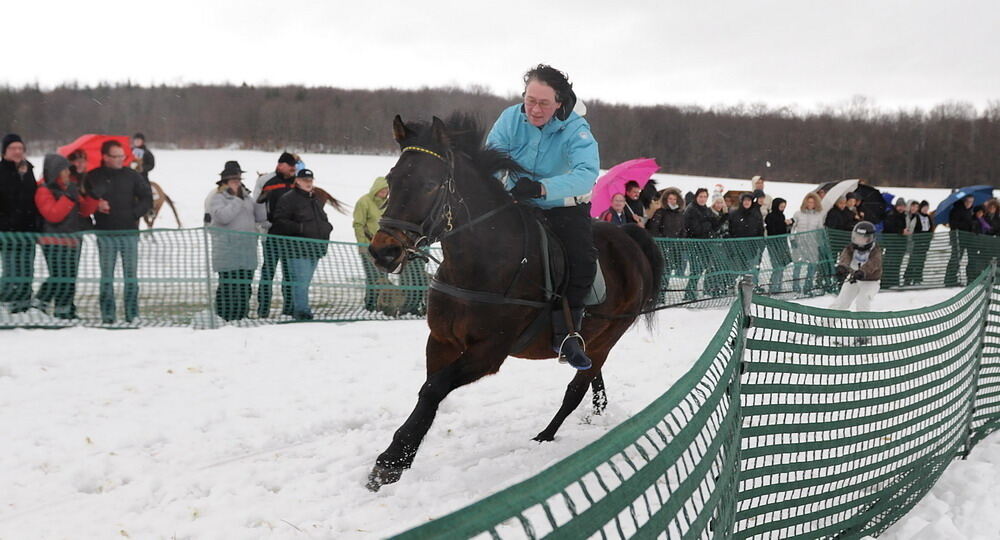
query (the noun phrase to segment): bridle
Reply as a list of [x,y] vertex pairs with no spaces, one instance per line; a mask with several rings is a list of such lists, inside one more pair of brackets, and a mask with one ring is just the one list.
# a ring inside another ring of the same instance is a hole
[[440,264],[441,262],[428,253],[425,248],[486,220],[513,206],[513,201],[499,206],[456,227],[452,204],[453,200],[471,219],[471,214],[461,195],[456,192],[454,173],[455,167],[454,156],[450,151],[444,155],[420,146],[405,146],[400,153],[415,152],[427,154],[443,162],[447,168],[446,176],[438,187],[429,211],[423,221],[419,223],[383,216],[379,221],[380,228],[401,244],[407,255],[407,260],[419,259],[430,260]]

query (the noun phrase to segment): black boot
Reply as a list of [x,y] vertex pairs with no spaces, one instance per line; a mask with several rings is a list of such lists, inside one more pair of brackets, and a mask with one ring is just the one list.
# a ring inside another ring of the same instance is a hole
[[551,312],[553,332],[553,350],[558,353],[560,362],[565,362],[579,370],[591,369],[592,364],[591,360],[584,351],[585,343],[579,332],[582,324],[583,308],[570,309],[574,327],[571,332],[568,331],[564,311],[560,308]]

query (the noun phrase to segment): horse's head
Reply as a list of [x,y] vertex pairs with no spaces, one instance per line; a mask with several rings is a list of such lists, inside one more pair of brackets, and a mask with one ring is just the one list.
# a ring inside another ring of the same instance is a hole
[[380,222],[380,229],[373,238],[369,250],[377,266],[388,272],[398,272],[417,251],[433,242],[450,225],[451,213],[449,198],[454,188],[454,158],[448,133],[444,123],[435,116],[430,125],[419,123],[405,124],[397,114],[393,122],[393,134],[403,153],[386,176],[390,191],[387,207]]

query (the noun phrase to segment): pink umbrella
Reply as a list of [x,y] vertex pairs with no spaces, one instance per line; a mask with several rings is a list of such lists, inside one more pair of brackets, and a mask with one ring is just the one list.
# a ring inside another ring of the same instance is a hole
[[658,170],[659,166],[653,158],[639,158],[624,162],[614,166],[598,179],[592,191],[591,204],[591,216],[596,218],[610,207],[612,197],[616,194],[626,192],[625,184],[630,181],[637,181],[640,187],[644,187],[648,182],[652,174]]

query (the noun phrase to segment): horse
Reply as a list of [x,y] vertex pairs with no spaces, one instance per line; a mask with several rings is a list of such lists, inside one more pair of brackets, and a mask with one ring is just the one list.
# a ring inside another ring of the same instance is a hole
[[[541,232],[537,224],[538,208],[516,203],[496,176],[524,172],[508,155],[482,145],[483,132],[470,117],[455,114],[445,123],[435,116],[432,122],[405,124],[397,114],[393,122],[393,135],[402,152],[387,177],[391,196],[369,250],[375,264],[387,272],[399,272],[411,258],[427,256],[422,248],[439,240],[444,256],[429,289],[427,319],[430,332],[426,345],[426,379],[420,389],[414,410],[393,436],[390,446],[377,458],[366,484],[372,492],[399,480],[404,470],[410,467],[442,401],[452,390],[498,372],[508,355],[526,359],[555,359],[549,313],[554,302],[546,292]],[[601,370],[611,349],[644,310],[651,326],[650,308],[656,304],[663,265],[660,252],[647,232],[634,224],[620,227],[605,223],[594,223],[594,238],[606,283],[606,301],[592,308],[581,329],[593,367],[575,373],[552,420],[533,440],[550,442],[565,419],[581,402],[588,388],[592,386],[595,414],[602,413],[607,402]]]
[[152,193],[152,208],[142,217],[149,229],[152,229],[155,221],[164,203],[168,204],[174,215],[178,228],[182,228],[182,224],[176,209],[172,200],[156,182],[150,181],[149,183]]

